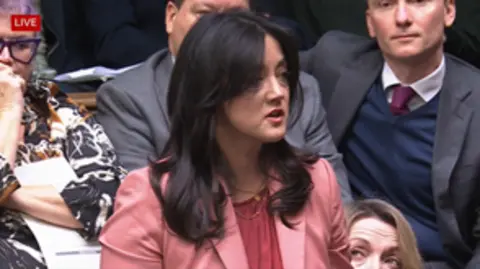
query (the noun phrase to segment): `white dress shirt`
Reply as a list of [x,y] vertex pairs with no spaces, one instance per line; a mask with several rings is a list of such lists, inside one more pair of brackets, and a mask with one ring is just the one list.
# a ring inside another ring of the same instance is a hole
[[445,73],[445,58],[443,57],[440,65],[431,73],[425,77],[411,84],[402,84],[387,63],[385,62],[383,67],[382,74],[382,79],[383,87],[386,92],[387,99],[390,104],[392,100],[393,91],[390,87],[394,85],[400,84],[403,86],[410,86],[414,90],[416,94],[408,104],[410,111],[417,109],[431,100],[438,94],[443,84]]

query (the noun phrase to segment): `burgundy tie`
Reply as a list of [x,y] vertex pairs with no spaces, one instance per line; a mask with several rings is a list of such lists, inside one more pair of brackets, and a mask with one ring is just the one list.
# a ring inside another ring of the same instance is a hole
[[409,101],[415,96],[415,92],[414,91],[411,87],[407,86],[396,85],[392,87],[393,93],[392,100],[390,105],[390,109],[393,115],[397,116],[400,115],[404,115],[410,112],[408,105]]

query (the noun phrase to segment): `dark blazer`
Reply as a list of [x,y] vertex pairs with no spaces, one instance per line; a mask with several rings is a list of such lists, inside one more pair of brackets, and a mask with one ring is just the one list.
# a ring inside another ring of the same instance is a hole
[[[453,56],[446,55],[446,73],[443,86],[441,90],[432,168],[432,181],[438,225],[445,249],[454,259],[454,263],[433,267],[442,268],[476,269],[480,268],[480,227],[480,173],[480,149],[478,139],[480,132],[480,71]],[[352,121],[355,114],[371,85],[380,74],[384,61],[376,42],[360,36],[334,31],[327,34],[319,40],[316,46],[301,56],[302,67],[319,81],[324,104],[327,110],[327,121],[335,144],[339,145]]]
[[160,49],[167,47],[167,34],[165,30],[165,10],[166,0],[149,1],[145,0],[48,0],[40,2],[43,15],[43,24],[48,53],[47,57],[49,65],[56,69],[58,73],[62,73],[92,66],[101,65],[112,68],[119,68],[143,62],[154,53]]
[[42,16],[42,21],[43,33],[45,40],[47,52],[46,56],[49,66],[55,69],[58,73],[62,73],[71,71],[86,67],[95,65],[92,49],[92,41],[89,37],[85,28],[81,4],[80,0],[50,0],[48,1],[40,1]]
[[[172,58],[167,50],[162,50],[151,57],[140,66],[125,73],[102,85],[97,92],[97,119],[104,127],[106,132],[116,148],[120,160],[126,169],[133,170],[148,165],[148,158],[155,160],[159,157],[169,136],[169,124],[166,101],[167,91],[173,64]],[[330,161],[335,171],[342,190],[342,198],[347,202],[351,197],[350,188],[347,182],[346,174],[341,155],[338,154],[333,142],[325,120],[325,112],[322,106],[317,82],[309,75],[302,73],[300,80],[304,93],[304,106],[301,116],[294,126],[288,130],[287,141],[294,147],[316,153]]]

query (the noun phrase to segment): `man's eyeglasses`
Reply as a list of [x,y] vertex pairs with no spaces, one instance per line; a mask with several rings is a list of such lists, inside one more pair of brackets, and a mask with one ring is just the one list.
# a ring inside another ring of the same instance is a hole
[[34,58],[41,40],[40,38],[29,38],[31,39],[5,40],[0,40],[0,53],[7,47],[10,55],[14,60],[24,64],[30,64]]

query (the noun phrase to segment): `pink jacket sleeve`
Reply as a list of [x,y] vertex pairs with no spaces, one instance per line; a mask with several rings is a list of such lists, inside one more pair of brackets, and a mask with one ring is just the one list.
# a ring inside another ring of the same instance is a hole
[[335,174],[331,166],[327,161],[323,161],[322,163],[328,177],[328,182],[330,206],[330,244],[329,248],[330,268],[335,269],[351,269],[349,249],[348,233],[346,226],[346,221],[344,215],[344,210],[341,199],[339,186],[338,186]]
[[130,173],[122,183],[117,193],[115,205],[114,209],[114,213],[102,230],[99,240],[102,245],[101,260],[101,269],[114,269],[118,268],[133,269],[163,269],[161,244],[163,231],[163,225],[160,206],[149,183],[148,172],[147,168]]

